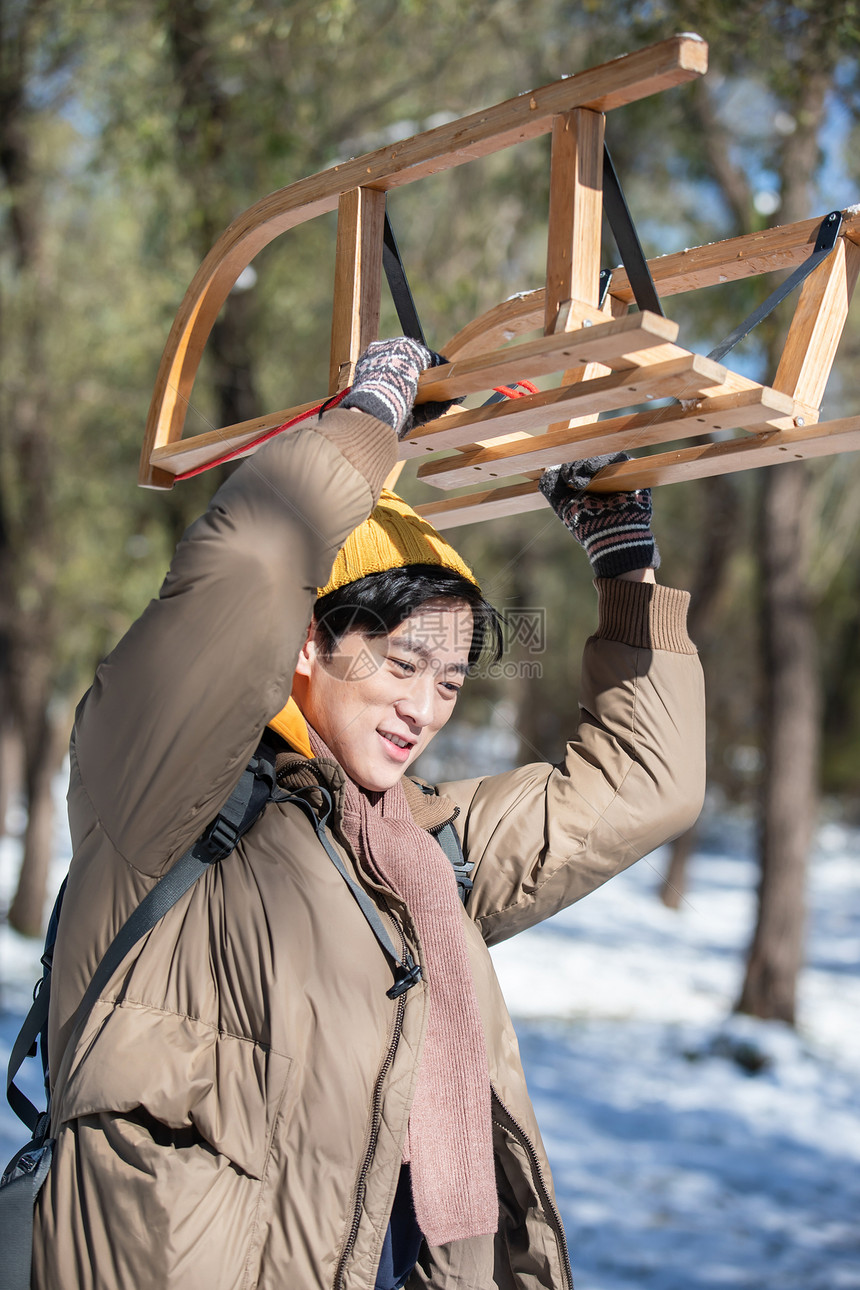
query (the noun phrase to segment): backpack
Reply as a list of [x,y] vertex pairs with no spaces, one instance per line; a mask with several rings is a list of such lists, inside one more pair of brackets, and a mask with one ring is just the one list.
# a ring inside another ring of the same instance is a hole
[[[349,874],[327,836],[326,824],[334,804],[327,788],[322,788],[323,810],[319,813],[299,795],[278,788],[275,772],[276,750],[264,736],[227,802],[205,831],[147,894],[115,936],[96,969],[74,1017],[75,1025],[83,1020],[127,954],[212,865],[227,858],[270,801],[292,801],[307,814],[322,845],[350,889],[393,968],[394,984],[386,993],[393,999],[421,980],[421,970],[407,951],[401,959],[371,899]],[[55,1140],[48,1136],[50,1121],[50,1080],[47,1045],[51,976],[54,950],[66,884],[63,880],[49,922],[42,959],[43,973],[34,993],[34,1000],[11,1051],[7,1074],[7,1101],[32,1134],[29,1140],[15,1154],[0,1177],[0,1247],[5,1253],[0,1275],[0,1290],[30,1290],[34,1207],[51,1165]],[[472,885],[469,874],[474,865],[466,862],[452,821],[434,834],[453,866],[461,899],[465,903]],[[47,1107],[41,1112],[14,1083],[24,1059],[40,1056]],[[425,794],[434,791],[422,784]]]

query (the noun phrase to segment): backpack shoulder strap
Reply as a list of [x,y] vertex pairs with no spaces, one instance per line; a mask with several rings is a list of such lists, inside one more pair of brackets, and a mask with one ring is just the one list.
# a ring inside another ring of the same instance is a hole
[[[465,905],[473,886],[470,876],[475,864],[466,860],[457,830],[452,819],[438,829],[431,830],[432,836],[434,836],[449,860],[454,870],[461,902]],[[418,779],[412,778],[412,782],[427,796],[435,795],[434,788]]]
[[[276,790],[274,752],[263,740],[224,806],[205,831],[154,886],[121,927],[99,963],[75,1013],[74,1025],[87,1015],[107,983],[130,951],[164,916],[211,865],[227,857],[258,817]],[[14,1080],[25,1058],[36,1053],[37,1041],[41,1034],[43,1045],[49,1009],[51,969],[58,911],[65,887],[64,882],[50,924],[43,961],[45,969],[32,1005],[12,1049],[7,1071],[7,1099],[14,1112],[36,1137],[46,1129],[47,1114],[40,1112],[16,1086]]]
[[473,886],[470,875],[474,867],[474,863],[466,861],[457,831],[453,820],[449,821],[434,835],[448,858],[454,871],[461,901],[465,905]]

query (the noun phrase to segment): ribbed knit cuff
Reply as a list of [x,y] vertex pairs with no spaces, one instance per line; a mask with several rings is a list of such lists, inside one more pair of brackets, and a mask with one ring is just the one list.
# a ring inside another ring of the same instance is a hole
[[315,427],[319,434],[334,444],[345,458],[365,477],[371,489],[375,505],[378,501],[385,480],[395,464],[397,453],[397,437],[389,425],[358,410],[335,407],[321,416]]
[[656,584],[615,578],[609,579],[596,579],[599,596],[599,619],[596,637],[647,649],[658,649],[685,654],[695,654],[697,650],[687,633],[686,622],[690,597],[688,592]]
[[595,578],[613,579],[624,573],[645,568],[660,568],[660,556],[648,521],[642,524],[621,524],[616,520],[608,518],[606,528],[595,527],[587,538],[579,538],[591,563]]
[[393,427],[398,436],[410,409],[403,405],[392,395],[390,403],[371,389],[353,388],[344,400],[342,406],[346,409],[355,408]]

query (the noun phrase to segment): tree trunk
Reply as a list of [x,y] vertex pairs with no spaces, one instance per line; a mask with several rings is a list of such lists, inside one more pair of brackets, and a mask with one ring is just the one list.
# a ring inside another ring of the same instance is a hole
[[[811,532],[809,466],[797,462],[762,471],[759,531],[761,639],[765,766],[760,817],[760,878],[757,921],[736,1010],[795,1024],[797,977],[803,961],[806,868],[817,812],[821,706],[821,689],[808,569]],[[784,142],[780,165],[782,193],[781,221],[790,222],[809,216],[812,205],[812,183],[819,164],[819,140],[835,57],[830,28],[838,18],[834,9],[811,12],[789,102],[798,129]],[[804,389],[787,391],[805,398]]]
[[29,816],[18,888],[8,918],[19,931],[35,935],[41,931],[46,879],[51,859],[52,821],[44,802],[44,770],[54,764],[48,748],[49,707],[53,694],[58,626],[53,594],[58,560],[53,500],[53,460],[49,428],[52,424],[44,332],[53,290],[46,270],[43,181],[34,163],[33,137],[39,126],[26,92],[35,58],[35,32],[44,6],[40,0],[26,4],[0,7],[0,59],[3,111],[0,115],[0,169],[5,180],[9,225],[17,275],[15,325],[19,333],[20,373],[4,372],[2,403],[4,463],[0,501],[0,640],[10,712],[25,746],[25,786]]
[[[224,90],[218,66],[219,44],[212,31],[212,7],[203,0],[161,0],[160,10],[179,94],[179,107],[174,126],[178,165],[183,179],[199,199],[192,212],[189,238],[196,257],[201,261],[234,217],[233,196],[224,179],[230,144],[228,134],[233,109],[231,98]],[[253,332],[254,290],[232,290],[212,328],[206,349],[206,363],[214,387],[217,428],[259,417],[262,407],[257,388]],[[176,542],[198,513],[220,478],[225,478],[240,463],[234,462],[221,469],[218,477],[200,483],[198,488],[173,489],[163,500],[163,516]]]
[[25,781],[28,809],[23,851],[23,858],[18,885],[8,916],[10,926],[23,935],[36,937],[42,934],[49,875],[54,852],[54,815],[52,785],[62,759],[62,749],[67,741],[67,732],[58,721],[36,713],[31,729],[25,734]]
[[[736,481],[729,476],[716,476],[698,483],[704,509],[701,531],[704,536],[692,588],[688,627],[691,638],[698,645],[706,678],[708,673],[708,635],[738,536],[739,506]],[[748,173],[733,156],[729,136],[719,118],[708,82],[700,79],[690,86],[690,97],[709,170],[731,213],[734,236],[747,231],[753,207],[753,194]],[[669,865],[658,894],[665,907],[678,909],[683,901],[687,885],[687,869],[698,835],[698,824],[694,825],[672,843]]]
[[[23,754],[18,733],[13,723],[8,717],[0,726],[0,837],[6,836],[10,806],[21,785],[21,765]],[[5,710],[8,715],[8,707]]]
[[[702,530],[704,537],[692,589],[688,626],[691,637],[699,647],[706,675],[710,644],[709,637],[731,557],[736,546],[739,530],[739,506],[736,481],[730,476],[716,476],[699,484],[704,515]],[[669,865],[659,892],[662,903],[669,908],[678,909],[683,901],[687,883],[687,864],[694,850],[699,828],[695,824],[672,843]]]
[[676,838],[672,844],[670,852],[670,861],[662,882],[659,894],[662,902],[667,908],[678,909],[684,899],[687,886],[687,868],[689,860],[694,850],[698,834],[698,826],[694,825]]
[[793,463],[763,473],[761,523],[762,658],[765,680],[765,781],[761,812],[759,909],[758,918],[737,1010],[795,1024],[796,982],[803,958],[806,865],[816,815],[820,714],[820,694],[816,643],[809,596],[803,577],[809,538],[808,473],[804,464]]
[[20,749],[12,713],[11,652],[11,637],[13,610],[15,601],[8,527],[5,518],[3,493],[0,489],[0,838],[5,834],[8,808],[11,800],[20,787]]

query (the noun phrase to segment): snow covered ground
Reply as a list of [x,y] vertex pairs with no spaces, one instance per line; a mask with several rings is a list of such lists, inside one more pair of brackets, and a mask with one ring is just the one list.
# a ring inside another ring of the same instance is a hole
[[[711,815],[692,864],[688,897],[678,913],[664,909],[655,894],[666,856],[652,855],[568,912],[494,950],[497,968],[517,1026],[526,1069],[553,1167],[579,1290],[860,1290],[860,832],[831,823],[821,829],[811,875],[809,965],[802,979],[800,1032],[730,1016],[753,918],[755,877],[748,827]],[[39,949],[2,928],[0,932],[0,1058],[4,1059],[38,969]],[[17,855],[15,841],[0,842],[0,901],[7,901]],[[7,1159],[19,1139],[16,1122],[5,1107],[0,1113],[0,1155]]]
[[654,895],[664,857],[652,856],[541,928],[502,945],[493,954],[517,1026],[526,1070],[554,1170],[578,1290],[843,1290],[860,1286],[860,832],[832,825],[821,830],[811,876],[809,965],[802,979],[800,1031],[728,1015],[739,986],[754,910],[755,872],[746,829],[712,820],[692,865],[689,898],[678,913],[663,908]]

